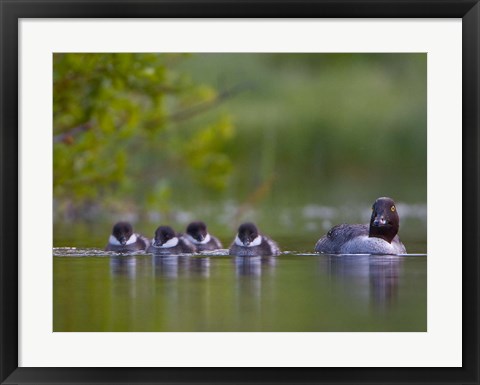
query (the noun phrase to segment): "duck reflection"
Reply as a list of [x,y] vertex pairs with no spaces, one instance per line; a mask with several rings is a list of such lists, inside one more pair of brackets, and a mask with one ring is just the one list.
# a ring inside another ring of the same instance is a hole
[[272,272],[277,263],[276,258],[272,256],[266,257],[239,257],[235,256],[234,259],[236,274],[236,276],[257,276],[257,277],[262,275],[262,269],[264,272]]
[[196,257],[177,255],[154,255],[152,260],[153,262],[155,274],[158,277],[177,278],[181,276],[188,276],[192,275],[204,277],[209,277],[210,271],[210,261],[209,257]]
[[151,281],[148,277],[152,277],[152,270],[150,266],[150,258],[147,256],[114,256],[110,258],[110,271],[112,279],[112,298],[129,298],[133,300],[140,298],[149,298],[152,294]]
[[113,277],[124,277],[130,279],[135,279],[138,274],[149,275],[149,261],[148,257],[142,256],[112,256],[110,259],[110,272]]
[[157,308],[157,315],[168,329],[174,331],[186,330],[191,331],[202,330],[203,326],[209,324],[210,298],[210,257],[204,257],[178,255],[153,255],[152,264],[155,276],[155,292],[158,299]]
[[167,255],[163,256],[157,255],[153,255],[152,260],[155,273],[155,277],[159,277],[174,278],[178,277],[179,265],[179,256],[173,255]]
[[[242,331],[242,326],[253,320],[258,323],[255,327],[260,330],[261,326],[262,301],[272,301],[272,298],[265,298],[265,296],[272,297],[276,294],[272,286],[274,281],[273,276],[277,261],[276,257],[234,257],[233,262],[235,264],[236,282],[236,306],[237,318],[239,321],[238,328]],[[264,294],[262,291],[262,287],[268,287]]]
[[401,264],[403,260],[401,257],[392,256],[390,257],[372,257],[369,264],[370,270],[370,285],[372,302],[379,307],[389,307],[394,305],[397,303],[399,291],[399,279],[401,272]]
[[194,257],[190,259],[189,267],[189,271],[194,274],[198,276],[201,276],[206,278],[209,277],[210,273],[210,258],[208,257]]
[[372,304],[376,309],[388,308],[394,306],[398,298],[398,294],[399,278],[401,273],[402,257],[394,256],[348,256],[329,256],[327,269],[329,274],[334,280],[334,282],[341,282],[348,290],[355,289],[349,293],[366,304]]

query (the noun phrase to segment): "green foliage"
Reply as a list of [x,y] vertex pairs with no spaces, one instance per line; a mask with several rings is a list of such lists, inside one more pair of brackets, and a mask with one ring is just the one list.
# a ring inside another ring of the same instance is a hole
[[[235,165],[230,192],[241,202],[274,174],[275,178],[271,192],[262,204],[263,211],[266,204],[275,207],[290,207],[294,204],[321,202],[326,205],[347,202],[369,201],[379,195],[390,195],[407,201],[426,202],[427,94],[427,75],[426,54],[417,53],[339,54],[203,54],[181,64],[194,78],[213,83],[225,78],[232,83],[247,81],[254,84],[252,91],[233,100],[222,108],[233,117],[237,130],[235,142],[228,144],[228,151]],[[203,118],[208,120],[212,116],[207,114]]]
[[[178,167],[193,168],[204,182],[200,187],[217,191],[224,189],[231,170],[230,158],[223,151],[224,142],[230,140],[233,134],[233,127],[228,118],[223,117],[215,123],[216,117],[201,125],[197,125],[187,134],[177,128],[176,119],[181,119],[183,112],[216,100],[218,94],[216,90],[206,85],[195,85],[186,74],[175,69],[189,55],[173,54],[89,54],[63,53],[53,55],[53,104],[54,176],[53,189],[56,200],[60,202],[68,201],[80,209],[87,203],[93,202],[101,206],[114,206],[119,202],[130,202],[134,201],[164,210],[171,196],[171,173],[164,171],[171,169],[178,173]],[[187,160],[176,164],[177,159]]]
[[[54,194],[58,209],[97,206],[104,212],[160,214],[183,228],[187,216],[204,218],[221,229],[220,218],[230,225],[240,219],[256,220],[263,225],[281,224],[280,211],[311,204],[340,205],[370,202],[379,195],[389,195],[402,202],[426,203],[427,91],[426,53],[377,54],[222,54],[54,54]],[[233,97],[224,95],[236,89],[242,89]]]
[[191,168],[195,172],[193,176],[201,183],[215,190],[223,191],[227,186],[228,177],[232,170],[232,165],[228,156],[225,152],[225,148],[224,143],[230,140],[233,135],[233,127],[231,122],[228,117],[224,117],[218,122],[202,130],[195,133],[185,146],[185,151],[186,159]]

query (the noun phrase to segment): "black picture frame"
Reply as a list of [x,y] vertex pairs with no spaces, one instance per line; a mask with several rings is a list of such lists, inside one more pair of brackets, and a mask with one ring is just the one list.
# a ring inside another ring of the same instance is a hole
[[[26,1],[0,0],[1,25],[0,50],[1,55],[0,138],[1,147],[0,166],[0,196],[2,215],[0,225],[0,272],[1,276],[0,333],[0,384],[108,384],[196,384],[200,383],[221,384],[327,384],[331,383],[354,384],[475,384],[479,383],[478,303],[479,254],[478,212],[479,156],[478,152],[480,103],[479,97],[480,47],[480,6],[478,0],[385,0],[381,1],[351,0],[270,0],[209,0],[91,1],[87,0],[67,1]],[[22,18],[131,18],[135,17],[234,18],[365,18],[462,18],[463,102],[462,160],[463,250],[462,261],[463,289],[463,366],[459,368],[208,368],[38,368],[18,367],[18,165],[18,21]]]

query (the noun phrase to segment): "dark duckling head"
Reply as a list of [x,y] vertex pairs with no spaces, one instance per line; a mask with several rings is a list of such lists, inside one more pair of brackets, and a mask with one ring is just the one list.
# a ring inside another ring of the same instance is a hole
[[395,203],[391,198],[385,197],[381,197],[376,200],[372,207],[372,213],[370,221],[369,236],[383,239],[388,242],[391,243],[393,239],[397,234],[399,229],[399,217]]
[[153,243],[154,246],[159,247],[163,245],[170,240],[176,237],[177,236],[174,230],[169,226],[160,226],[156,229],[154,238]]
[[245,223],[244,223],[239,227],[238,232],[238,237],[241,242],[246,246],[249,246],[253,241],[257,239],[259,235],[257,227],[253,223],[249,222]]
[[201,221],[194,221],[196,222],[192,222],[187,226],[186,233],[189,235],[194,239],[199,242],[203,242],[205,239],[208,233],[207,231],[207,227],[205,223]]
[[126,245],[127,242],[133,234],[133,230],[131,224],[127,222],[119,222],[114,225],[112,232],[112,234],[118,241],[122,246]]

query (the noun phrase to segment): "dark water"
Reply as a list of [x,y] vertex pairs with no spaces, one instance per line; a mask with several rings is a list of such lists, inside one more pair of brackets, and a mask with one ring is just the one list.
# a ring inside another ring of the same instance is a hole
[[224,255],[208,255],[157,257],[150,255],[108,255],[95,249],[54,249],[54,331],[186,331],[190,332],[209,331],[306,331],[427,331],[427,255],[391,256],[334,256],[287,252],[277,257],[263,258],[241,258]]

